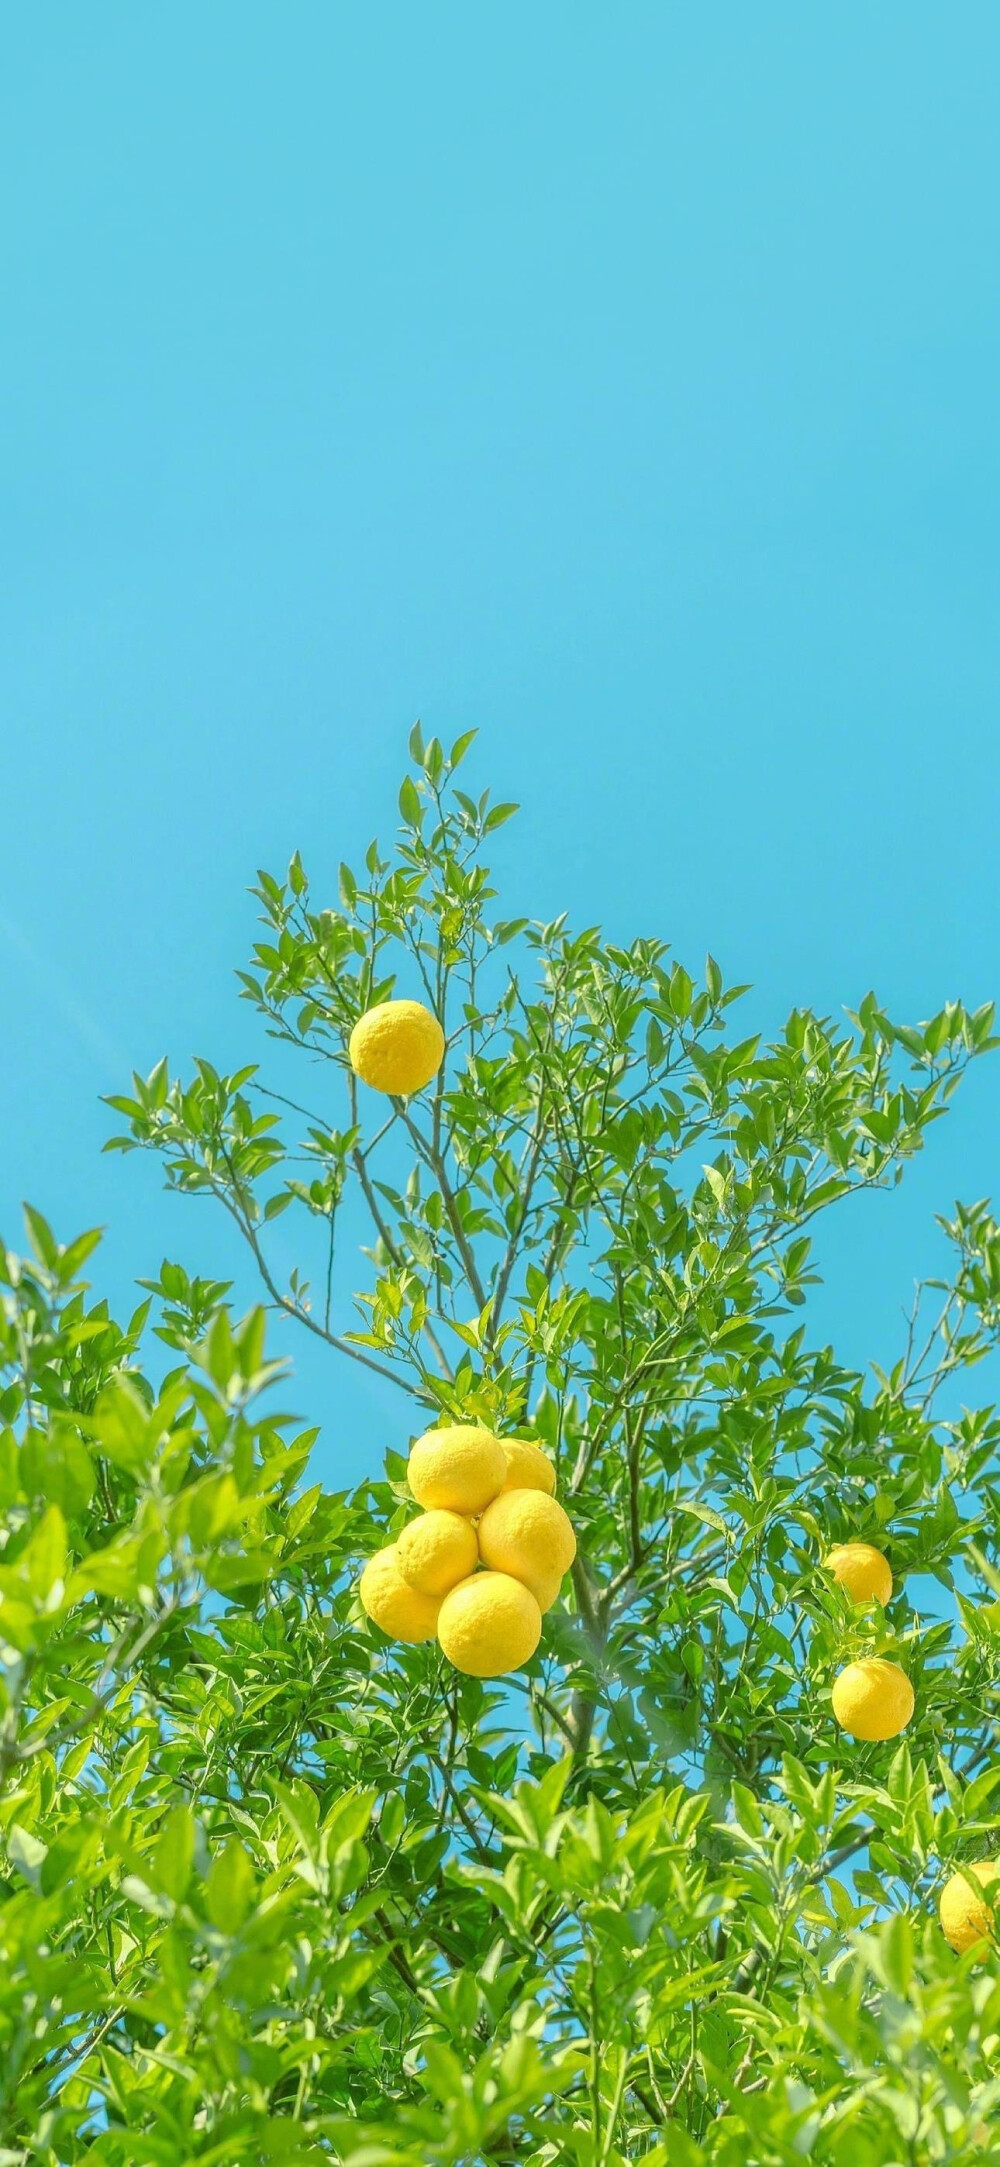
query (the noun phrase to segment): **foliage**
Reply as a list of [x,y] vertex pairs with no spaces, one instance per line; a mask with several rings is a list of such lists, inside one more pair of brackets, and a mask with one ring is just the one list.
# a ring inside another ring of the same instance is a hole
[[[992,1012],[951,1004],[920,1029],[893,1023],[869,994],[845,1028],[798,1010],[774,1045],[731,1033],[737,996],[710,958],[700,984],[654,939],[616,947],[593,929],[497,922],[481,846],[513,809],[466,795],[453,780],[470,737],[446,754],[414,732],[397,851],[340,871],[340,909],[315,907],[300,861],[257,888],[266,926],[242,989],[271,1032],[321,1076],[318,1110],[301,1113],[250,1065],[224,1077],[203,1059],[184,1083],[164,1063],[116,1100],[125,1146],[158,1150],[172,1186],[216,1198],[248,1244],[268,1304],[400,1386],[398,1452],[352,1496],[303,1485],[312,1441],[277,1410],[262,1308],[236,1321],[227,1287],[165,1263],[151,1288],[172,1368],[151,1383],[141,1310],[122,1331],[81,1282],[93,1235],[66,1248],[30,1213],[31,1258],[4,1265],[0,1463],[0,1838],[0,2161],[150,2167],[333,2159],[358,2167],[454,2167],[493,2160],[598,2167],[776,2167],[806,2155],[828,2167],[1000,2158],[990,2127],[1000,2090],[997,1959],[954,1958],[932,1916],[942,1877],[996,1845],[1000,1526],[994,1409],[960,1411],[963,1374],[995,1346],[1000,1319],[1000,1231],[982,1202],[944,1221],[955,1269],[921,1296],[896,1366],[863,1379],[805,1333],[812,1219],[863,1189],[893,1186],[972,1059],[992,1047]],[[456,1676],[433,1647],[390,1648],[356,1604],[358,1562],[404,1520],[402,1455],[438,1413],[544,1438],[582,1542],[571,1589],[524,1675],[494,1687]],[[360,1095],[344,1055],[359,1012],[393,992],[421,994],[444,1022],[449,1052],[437,1087],[407,1103]],[[860,1747],[835,1730],[828,1694],[837,1667],[870,1651],[892,1654],[915,1681],[917,1715],[900,1744]],[[897,1592],[886,1613],[857,1611],[818,1567],[826,1546],[854,1535],[889,1551]],[[359,1202],[369,1217],[368,1279],[354,1307],[338,1294],[334,1230]],[[301,1219],[303,1268],[286,1283],[272,1260],[270,1223],[286,1210]],[[941,1592],[919,1613],[915,1575]]]

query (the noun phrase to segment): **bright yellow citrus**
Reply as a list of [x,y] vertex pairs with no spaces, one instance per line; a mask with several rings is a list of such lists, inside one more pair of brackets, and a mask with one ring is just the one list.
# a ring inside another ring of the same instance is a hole
[[833,1710],[838,1723],[853,1736],[864,1741],[883,1741],[902,1733],[911,1719],[915,1705],[913,1689],[907,1676],[897,1664],[883,1658],[867,1658],[850,1664],[837,1676],[832,1689]]
[[430,1430],[412,1446],[406,1471],[410,1489],[417,1502],[426,1509],[438,1508],[465,1515],[477,1514],[497,1496],[505,1479],[506,1462],[501,1444],[492,1432],[479,1426],[462,1425]]
[[539,1575],[524,1583],[534,1596],[543,1615],[553,1607],[561,1592],[564,1577],[561,1573],[548,1575]]
[[538,1490],[522,1489],[503,1492],[483,1513],[478,1529],[480,1555],[486,1567],[512,1575],[527,1585],[544,1584],[567,1571],[575,1556],[576,1542],[571,1522],[559,1502]]
[[422,1514],[405,1528],[396,1540],[398,1568],[410,1587],[425,1595],[440,1597],[475,1570],[478,1560],[477,1536],[469,1520],[452,1511],[436,1509]]
[[406,1097],[423,1089],[440,1068],[444,1052],[444,1034],[438,1020],[422,1003],[409,1000],[394,1000],[379,1004],[365,1012],[354,1027],[349,1044],[349,1056],[352,1068],[365,1083],[384,1093]]
[[[944,1935],[953,1949],[960,1954],[993,1937],[993,1926],[988,1906],[976,1898],[965,1876],[971,1876],[985,1888],[1000,1876],[1000,1860],[986,1860],[965,1865],[961,1872],[953,1873],[942,1890],[939,1902],[939,1916]],[[1000,1898],[999,1889],[992,1900]]]
[[442,1599],[438,1621],[438,1636],[443,1653],[460,1672],[482,1678],[499,1677],[522,1666],[533,1654],[541,1634],[541,1611],[532,1593],[517,1580],[500,1572],[479,1572],[467,1578]]
[[540,1446],[532,1442],[506,1438],[501,1441],[507,1464],[507,1473],[503,1488],[504,1492],[519,1489],[534,1489],[553,1495],[556,1487],[556,1474],[554,1466]]
[[375,1553],[368,1561],[362,1573],[359,1585],[360,1598],[365,1611],[383,1631],[398,1640],[415,1643],[431,1639],[435,1636],[440,1605],[439,1599],[416,1591],[403,1577],[399,1568],[396,1544],[390,1544]]
[[826,1556],[824,1564],[855,1602],[869,1602],[873,1599],[884,1605],[890,1600],[892,1592],[892,1574],[886,1557],[876,1548],[861,1541],[834,1547]]

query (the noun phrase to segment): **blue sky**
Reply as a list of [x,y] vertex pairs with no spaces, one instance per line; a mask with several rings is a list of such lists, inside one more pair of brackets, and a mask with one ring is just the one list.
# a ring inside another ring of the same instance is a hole
[[[952,13],[911,0],[836,9],[562,5],[497,9],[177,4],[159,13],[106,2],[98,11],[57,4],[7,17],[0,85],[3,436],[0,610],[4,790],[0,1227],[16,1242],[19,1198],[29,1196],[63,1233],[106,1222],[104,1281],[118,1304],[165,1252],[205,1271],[237,1264],[225,1234],[202,1209],[162,1198],[152,1163],[99,1156],[109,1123],[98,1097],[165,1052],[235,1064],[258,1049],[231,975],[253,938],[247,883],[299,847],[319,887],[392,820],[408,727],[481,730],[475,778],[525,806],[496,851],[511,910],[664,935],[694,969],[710,946],[730,977],[754,981],[748,1021],[772,1026],[795,1003],[835,1010],[874,986],[889,1008],[916,1019],[956,993],[976,1003],[1000,991],[997,781],[1000,155],[994,118],[1000,18],[987,3]],[[889,1355],[914,1273],[937,1265],[933,1211],[997,1187],[998,1068],[982,1066],[899,1197],[866,1206],[831,1240],[820,1318],[849,1359]],[[394,1400],[303,1350],[294,1397],[324,1428],[323,1471],[348,1477],[376,1465],[399,1420]]]

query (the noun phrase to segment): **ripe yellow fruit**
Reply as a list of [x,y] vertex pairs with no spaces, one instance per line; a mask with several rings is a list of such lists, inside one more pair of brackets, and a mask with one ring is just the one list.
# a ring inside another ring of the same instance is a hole
[[562,1589],[564,1576],[560,1573],[544,1576],[537,1576],[524,1583],[534,1596],[543,1615],[553,1607]]
[[863,1542],[853,1542],[832,1548],[823,1563],[855,1602],[869,1602],[873,1599],[884,1605],[890,1600],[892,1592],[892,1574],[887,1559],[877,1548]]
[[867,1658],[850,1664],[837,1676],[832,1689],[833,1710],[838,1723],[853,1736],[864,1741],[883,1741],[902,1733],[912,1717],[915,1703],[913,1689],[907,1676],[897,1664],[883,1658]]
[[418,1643],[435,1637],[441,1600],[416,1591],[404,1578],[399,1568],[396,1544],[390,1544],[375,1553],[368,1561],[362,1573],[359,1585],[360,1598],[365,1611],[384,1632],[401,1641]]
[[[961,1872],[954,1873],[943,1887],[939,1902],[939,1917],[944,1934],[953,1950],[960,1954],[993,1937],[993,1924],[987,1905],[976,1898],[965,1877],[971,1876],[986,1888],[1000,1876],[1000,1860],[985,1860],[966,1865]],[[996,1902],[1000,1897],[999,1888],[991,1899]]]
[[436,1509],[422,1514],[401,1531],[396,1544],[398,1568],[410,1587],[425,1595],[440,1598],[460,1581],[473,1573],[478,1562],[478,1548],[475,1530],[467,1519],[452,1511]]
[[507,1464],[507,1473],[503,1488],[504,1492],[519,1489],[534,1489],[550,1495],[554,1494],[556,1483],[556,1469],[538,1444],[517,1439],[500,1439]]
[[482,1678],[499,1677],[518,1668],[532,1656],[541,1634],[541,1611],[532,1593],[517,1580],[501,1572],[479,1572],[463,1581],[442,1600],[438,1621],[438,1636],[443,1653],[460,1672]]
[[476,1426],[459,1425],[429,1431],[412,1446],[406,1471],[410,1489],[417,1502],[426,1509],[443,1509],[467,1516],[479,1513],[498,1495],[506,1475],[506,1462],[501,1444],[492,1431]]
[[408,1096],[424,1088],[440,1068],[445,1048],[444,1034],[437,1018],[423,1004],[409,1000],[386,1001],[366,1011],[355,1025],[349,1043],[349,1058],[354,1072],[371,1087],[387,1094]]
[[504,1492],[485,1510],[479,1524],[479,1547],[484,1566],[511,1575],[529,1585],[545,1583],[567,1571],[575,1556],[576,1542],[571,1522],[559,1502],[539,1490],[521,1489]]

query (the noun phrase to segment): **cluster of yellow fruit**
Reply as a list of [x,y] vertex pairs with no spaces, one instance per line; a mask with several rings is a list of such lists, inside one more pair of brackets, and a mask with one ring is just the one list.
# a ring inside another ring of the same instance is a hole
[[[884,1658],[869,1658],[851,1663],[837,1675],[832,1691],[833,1712],[842,1728],[864,1741],[884,1741],[901,1733],[912,1718],[915,1702],[912,1685],[900,1666]],[[958,1869],[946,1882],[939,1900],[940,1925],[955,1952],[964,1953],[993,1937],[992,1911],[975,1892],[974,1882],[985,1889],[1000,1876],[1000,1860],[983,1860]],[[854,1542],[833,1549],[823,1562],[855,1602],[887,1604],[892,1594],[892,1574],[886,1557],[868,1543]]]
[[577,1550],[572,1524],[554,1495],[556,1470],[536,1442],[500,1438],[481,1426],[458,1425],[430,1431],[413,1445],[406,1468],[409,1488],[423,1512],[366,1563],[358,1588],[363,1607],[381,1629],[400,1641],[417,1642],[437,1638],[444,1654],[459,1671],[482,1678],[499,1677],[524,1665],[539,1644],[543,1613],[553,1605]]

